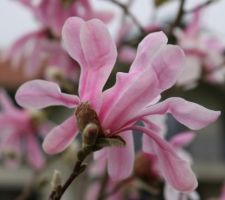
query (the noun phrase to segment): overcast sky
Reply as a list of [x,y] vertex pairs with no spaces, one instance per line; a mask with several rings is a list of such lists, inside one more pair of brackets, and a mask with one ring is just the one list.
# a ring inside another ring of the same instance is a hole
[[[18,0],[0,0],[0,49],[4,48],[11,44],[15,39],[28,32],[31,30],[36,30],[38,26],[33,18],[31,13],[26,9],[16,2]],[[214,30],[219,34],[225,37],[225,0],[220,0],[220,2],[216,3],[208,8],[204,16],[204,24]],[[150,0],[136,0],[136,5],[133,6],[132,12],[134,12],[143,23],[149,18],[151,14],[150,9]],[[112,8],[109,3],[103,3],[107,0],[91,0],[97,3],[97,9],[116,9],[118,14],[121,12],[115,6]],[[174,3],[170,6],[164,7],[159,14],[161,15],[169,13],[175,13],[176,7],[178,2],[174,0]],[[186,8],[191,8],[194,4],[204,2],[204,0],[187,0]],[[111,33],[115,30],[116,25],[114,24],[111,28]],[[120,0],[125,1],[127,0]]]

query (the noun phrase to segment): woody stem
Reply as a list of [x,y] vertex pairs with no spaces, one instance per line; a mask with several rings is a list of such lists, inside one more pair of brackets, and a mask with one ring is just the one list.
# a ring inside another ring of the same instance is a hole
[[63,195],[68,188],[72,183],[86,168],[86,166],[83,162],[89,154],[90,155],[93,151],[92,147],[83,147],[78,153],[77,155],[78,159],[74,166],[72,173],[70,175],[66,181],[62,186],[59,186],[53,189],[49,197],[49,200],[60,200]]

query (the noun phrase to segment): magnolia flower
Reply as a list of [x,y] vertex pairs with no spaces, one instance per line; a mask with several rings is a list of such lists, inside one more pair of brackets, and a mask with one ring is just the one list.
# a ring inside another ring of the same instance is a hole
[[[115,85],[103,92],[103,88],[111,72],[116,61],[117,53],[116,46],[104,24],[99,19],[93,19],[86,22],[80,18],[76,17],[71,17],[66,22],[63,28],[62,34],[66,49],[72,58],[76,60],[81,66],[81,73],[79,83],[79,96],[62,93],[57,84],[52,82],[41,80],[34,80],[23,84],[18,90],[16,96],[17,101],[22,107],[39,109],[54,105],[59,105],[71,108],[76,108],[76,117],[73,115],[60,125],[54,128],[46,137],[43,144],[43,148],[47,153],[52,154],[58,153],[67,148],[78,134],[83,131],[85,127],[91,123],[98,127],[100,136],[106,138],[113,138],[120,136],[126,144],[124,147],[113,147],[105,148],[95,153],[95,159],[101,158],[101,156],[106,156],[107,160],[107,169],[110,177],[114,180],[119,180],[128,177],[132,171],[134,159],[134,144],[132,133],[133,130],[142,132],[154,142],[158,159],[161,163],[162,169],[168,181],[175,188],[180,191],[192,191],[197,185],[197,181],[188,163],[179,157],[173,147],[158,135],[152,129],[136,125],[136,121],[141,121],[146,116],[161,115],[169,113],[175,117],[178,121],[192,129],[201,129],[216,120],[220,114],[220,112],[209,110],[199,105],[180,98],[170,98],[157,104],[160,95],[163,91],[173,86],[183,69],[184,53],[178,46],[167,45],[167,37],[162,31],[147,35],[139,45],[137,50],[137,54],[128,73],[118,73]],[[85,117],[83,120],[81,116]]]
[[214,35],[213,35],[202,30],[201,19],[202,9],[198,9],[194,14],[193,18],[184,30],[178,29],[175,30],[175,34],[177,38],[179,44],[184,50],[187,56],[186,61],[186,68],[181,76],[178,80],[178,85],[187,85],[194,86],[197,80],[201,78],[202,74],[206,80],[213,82],[223,82],[225,77],[225,71],[223,66],[224,64],[224,58],[223,54],[225,49],[225,45],[224,42]]
[[29,8],[40,24],[39,30],[34,31],[27,34],[18,39],[6,52],[3,57],[6,60],[11,60],[14,67],[24,66],[25,74],[28,76],[36,75],[40,71],[43,66],[58,68],[59,72],[63,75],[68,78],[75,77],[78,72],[78,67],[72,59],[68,55],[62,47],[61,43],[60,38],[62,27],[66,19],[71,16],[79,16],[85,19],[89,19],[94,17],[98,17],[102,19],[106,22],[109,22],[113,17],[112,13],[99,11],[100,12],[94,11],[89,1],[90,0],[81,0],[77,1],[65,0],[41,0],[35,3],[31,0],[20,0],[19,2]]
[[78,16],[82,18],[87,20],[92,18],[95,17],[99,18],[106,22],[109,22],[113,17],[113,13],[112,13],[108,11],[95,11],[92,6],[90,2],[90,0],[55,0],[57,1],[51,0],[39,0],[39,1],[35,3],[34,1],[30,0],[20,0],[19,2],[28,7],[40,23],[42,24],[43,28],[47,29],[56,37],[60,37],[61,33],[62,27],[67,18],[71,16]]
[[41,68],[45,64],[49,67],[53,67],[57,69],[63,75],[68,78],[76,76],[78,67],[75,62],[71,59],[62,47],[59,40],[50,40],[47,36],[48,34],[46,30],[42,29],[42,30],[35,31],[25,35],[16,41],[9,50],[5,52],[4,59],[10,59],[12,63],[13,67],[18,68],[22,63],[24,67],[25,75],[30,76],[40,73]]
[[44,158],[40,147],[38,143],[37,133],[39,133],[40,129],[43,131],[44,125],[42,128],[38,120],[40,117],[37,112],[33,112],[26,110],[19,109],[14,106],[13,105],[10,98],[6,94],[4,91],[0,91],[0,106],[2,109],[0,113],[0,149],[2,154],[14,154],[20,156],[24,153],[26,154],[26,159],[29,164],[36,169],[42,168],[44,164]]

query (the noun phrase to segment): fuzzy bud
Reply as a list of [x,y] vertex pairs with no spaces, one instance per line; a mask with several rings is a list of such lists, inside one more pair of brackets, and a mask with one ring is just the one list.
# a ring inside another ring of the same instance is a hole
[[83,130],[82,135],[83,144],[84,146],[86,145],[90,146],[95,145],[96,141],[98,137],[98,135],[99,129],[97,125],[93,123],[88,123],[90,124],[87,124]]
[[[94,109],[92,109],[91,105],[89,103],[85,102],[86,103],[81,103],[77,108],[75,113],[77,120],[77,124],[80,132],[83,133],[85,128],[88,127],[88,131],[91,127],[92,130],[97,128],[98,130],[98,134],[102,136],[104,136],[104,135],[100,122],[98,118],[98,116]],[[90,124],[93,124],[90,126],[87,126]],[[87,131],[87,130],[85,131],[86,133]],[[94,126],[92,125],[94,124]]]

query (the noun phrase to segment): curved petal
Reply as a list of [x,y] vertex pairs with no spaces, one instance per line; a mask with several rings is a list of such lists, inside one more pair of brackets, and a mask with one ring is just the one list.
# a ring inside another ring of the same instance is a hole
[[158,81],[158,86],[156,86],[162,90],[160,91],[163,91],[169,88],[175,84],[178,78],[181,74],[184,68],[184,64],[185,58],[183,50],[179,47],[174,45],[167,45],[167,46],[159,50],[153,58],[151,64],[151,65],[153,69],[156,74]]
[[67,19],[62,29],[62,37],[65,47],[67,51],[73,59],[74,59],[82,66],[86,64],[81,46],[80,39],[80,30],[85,21],[80,18],[76,17],[71,17]]
[[[119,128],[125,123],[139,113],[136,112],[141,110],[149,104],[160,92],[156,86],[157,82],[156,78],[153,73],[150,73],[151,69],[147,68],[139,73],[118,73],[116,83],[113,87],[104,92],[103,97],[102,105],[100,113],[100,118],[102,122],[103,127],[107,127],[114,131]],[[149,73],[149,76],[145,75]],[[152,86],[152,91],[150,90]]]
[[149,107],[144,110],[139,116],[155,115],[159,114],[160,115],[167,113],[169,113],[177,120],[181,123],[190,128],[194,130],[197,130],[207,126],[208,125],[212,123],[219,117],[220,113],[220,111],[216,111],[210,110],[204,107],[192,102],[187,101],[181,98],[173,97],[175,98],[170,98],[164,101]]
[[95,19],[90,20],[86,22],[76,17],[70,17],[66,22],[63,28],[63,37],[67,50],[70,54],[81,66],[81,73],[80,78],[79,93],[82,101],[88,100],[94,104],[98,103],[99,97],[106,82],[116,61],[117,52],[115,44],[112,39],[107,29],[103,23],[99,20]]
[[52,129],[49,134],[48,134],[44,140],[43,144],[43,148],[46,153],[51,154],[55,154],[61,152],[67,148],[72,142],[77,135],[78,133],[78,129],[76,125],[76,120],[75,116],[72,116],[58,126]]
[[150,34],[146,40],[149,44],[145,47],[141,42],[140,49],[129,73],[118,73],[117,78],[116,84],[111,88],[104,93],[103,98],[103,104],[101,109],[100,116],[103,120],[103,126],[110,127],[111,123],[115,129],[119,127],[131,119],[136,115],[137,115],[137,111],[141,111],[150,104],[153,100],[159,96],[161,92],[167,89],[173,85],[176,81],[178,77],[181,73],[183,69],[182,64],[184,60],[184,53],[179,47],[171,45],[166,45],[167,37],[161,32],[157,34],[160,35],[158,43],[154,44],[154,51],[151,51],[151,54],[148,59],[148,49],[151,43],[149,42],[153,42],[151,37],[155,38],[155,35]]
[[41,169],[44,165],[44,157],[41,151],[40,147],[35,139],[34,135],[31,134],[33,133],[28,133],[26,137],[27,141],[26,140],[27,144],[27,158],[29,163],[36,169]]
[[137,50],[137,54],[135,59],[131,66],[130,71],[142,70],[147,66],[149,66],[149,64],[152,60],[155,54],[162,48],[166,46],[168,40],[166,35],[162,32],[156,32],[148,35],[142,40],[138,46]]
[[131,131],[126,131],[120,135],[126,142],[126,146],[124,147],[112,147],[107,149],[108,151],[107,159],[108,161],[108,172],[110,177],[114,180],[121,180],[126,178],[130,176],[132,172],[134,161],[134,145],[132,133]]
[[60,89],[56,83],[43,80],[32,80],[34,81],[29,81],[20,86],[20,88],[18,89],[15,97],[18,104],[26,108],[32,108],[39,109],[54,105],[62,105],[68,107],[74,107],[79,103],[79,99],[77,96],[64,93],[61,92]]
[[[180,158],[172,147],[171,145],[154,133],[150,131],[150,130],[143,127],[138,127],[136,126],[131,128],[134,130],[140,131],[142,132],[149,136],[149,140],[151,140],[154,145],[153,147],[155,153],[157,157],[158,164],[163,177],[164,177],[166,181],[170,184],[177,190],[184,192],[189,192],[194,190],[197,186],[197,181],[195,176],[190,167],[189,163],[188,163]],[[147,153],[149,152],[144,152]]]
[[161,89],[162,91],[167,89],[174,85],[177,79],[183,71],[184,67],[183,68],[184,60],[184,53],[182,49],[177,46],[173,45],[166,45],[168,40],[166,35],[162,32],[156,32],[150,34],[144,38],[142,42],[139,44],[136,57],[131,67],[130,71],[141,71],[148,67],[153,69],[152,73],[156,74],[158,85],[157,83],[157,88]]
[[185,131],[187,132],[183,132],[176,135],[171,138],[170,141],[169,141],[172,146],[176,148],[182,148],[182,147],[187,145],[194,139],[195,135],[195,133],[190,131]]

